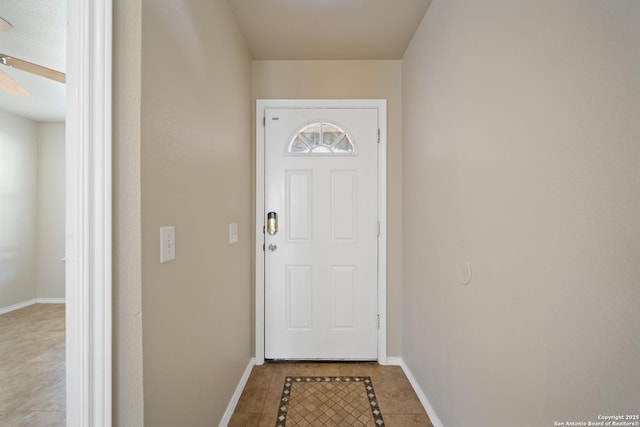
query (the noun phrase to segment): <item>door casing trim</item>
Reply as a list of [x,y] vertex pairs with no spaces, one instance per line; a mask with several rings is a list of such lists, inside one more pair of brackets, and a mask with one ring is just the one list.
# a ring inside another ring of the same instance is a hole
[[67,4],[67,91],[65,176],[66,180],[65,220],[66,372],[66,427],[107,427],[112,425],[112,159],[111,111],[112,107],[112,1],[69,0]]
[[265,271],[263,246],[264,242],[263,232],[264,220],[265,169],[264,165],[265,157],[265,138],[263,121],[265,108],[377,108],[380,133],[380,140],[378,146],[378,202],[377,211],[380,224],[380,235],[378,241],[378,310],[379,318],[378,341],[378,364],[387,365],[387,325],[386,294],[387,212],[387,101],[383,99],[295,99],[257,99],[256,104],[256,151],[255,246],[255,361],[257,365],[264,364],[265,334],[265,298],[264,291]]

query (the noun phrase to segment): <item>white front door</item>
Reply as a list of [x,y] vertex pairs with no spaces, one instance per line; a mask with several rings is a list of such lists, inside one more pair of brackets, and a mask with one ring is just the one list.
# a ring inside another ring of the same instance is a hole
[[378,215],[378,110],[374,108],[266,108],[264,120],[265,130],[265,176],[264,219],[266,226],[264,242],[265,290],[265,359],[378,360],[378,239],[380,226]]

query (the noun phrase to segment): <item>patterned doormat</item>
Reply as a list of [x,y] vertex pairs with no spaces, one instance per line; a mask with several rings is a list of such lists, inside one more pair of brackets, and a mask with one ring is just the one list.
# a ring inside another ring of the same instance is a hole
[[281,398],[276,427],[313,426],[385,426],[378,404],[370,377],[313,377],[291,376],[286,377]]

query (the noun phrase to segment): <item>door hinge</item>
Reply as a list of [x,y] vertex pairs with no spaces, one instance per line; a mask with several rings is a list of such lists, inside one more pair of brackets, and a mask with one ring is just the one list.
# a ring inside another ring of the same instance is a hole
[[377,143],[380,143],[380,128],[378,128],[377,131]]
[[379,238],[381,230],[381,226],[380,221],[377,221],[377,235]]
[[266,125],[266,117],[263,116],[263,127],[267,126]]
[[380,316],[378,313],[377,318],[377,328],[380,329]]

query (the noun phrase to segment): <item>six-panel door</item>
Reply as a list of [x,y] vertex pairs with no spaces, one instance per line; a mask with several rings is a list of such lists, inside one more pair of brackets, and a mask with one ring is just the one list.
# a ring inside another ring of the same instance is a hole
[[265,222],[269,212],[277,221],[277,231],[273,234],[265,233],[265,359],[314,360],[377,360],[377,251],[378,233],[377,200],[378,111],[374,108],[351,109],[343,108],[267,108],[265,118]]

